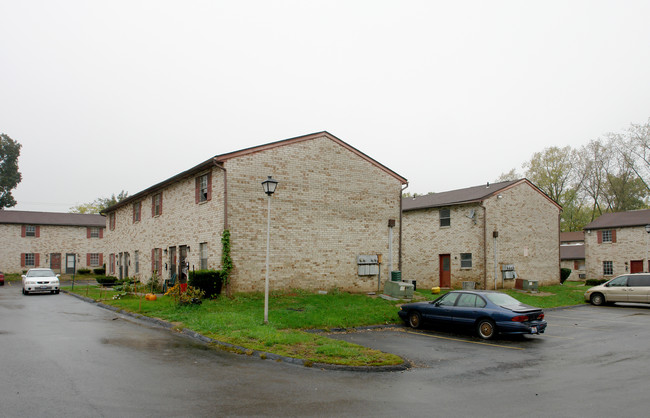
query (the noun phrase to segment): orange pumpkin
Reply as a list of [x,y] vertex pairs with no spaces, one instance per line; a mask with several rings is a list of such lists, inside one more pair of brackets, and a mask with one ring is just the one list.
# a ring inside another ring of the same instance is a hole
[[157,300],[157,296],[154,294],[146,294],[145,297],[146,300],[154,301]]

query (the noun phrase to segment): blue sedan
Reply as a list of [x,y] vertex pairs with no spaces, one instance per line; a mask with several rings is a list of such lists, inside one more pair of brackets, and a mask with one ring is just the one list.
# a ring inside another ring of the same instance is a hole
[[486,340],[491,339],[498,333],[507,334],[540,334],[544,332],[547,326],[542,309],[533,307],[522,303],[504,293],[489,291],[452,291],[431,302],[416,302],[402,305],[398,314],[405,322],[413,328],[419,328],[425,323],[453,328],[475,329],[479,337]]

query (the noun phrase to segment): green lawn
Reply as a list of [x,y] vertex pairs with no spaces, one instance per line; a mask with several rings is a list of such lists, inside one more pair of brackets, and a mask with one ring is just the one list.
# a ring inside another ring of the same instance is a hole
[[[188,328],[219,341],[226,342],[252,350],[264,351],[314,362],[359,366],[400,364],[402,360],[397,356],[304,331],[311,329],[329,330],[339,328],[349,328],[369,325],[402,323],[397,314],[399,303],[361,294],[352,294],[334,291],[324,295],[304,291],[280,292],[271,293],[269,301],[269,324],[263,325],[264,298],[262,293],[236,294],[230,299],[222,296],[214,300],[204,300],[201,305],[179,306],[169,297],[160,297],[155,301],[148,301],[141,297],[126,295],[118,299],[112,299],[117,292],[104,290],[96,286],[75,286],[74,292],[126,310],[172,322],[179,328]],[[581,304],[586,287],[582,283],[566,282],[565,285],[542,287],[536,295],[508,289],[505,292],[525,303],[544,308]],[[446,292],[435,295],[428,291],[417,290],[416,295],[417,300],[433,300]]]

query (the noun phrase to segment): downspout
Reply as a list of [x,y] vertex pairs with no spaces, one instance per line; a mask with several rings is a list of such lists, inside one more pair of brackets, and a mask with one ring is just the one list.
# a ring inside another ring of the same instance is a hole
[[399,232],[398,265],[398,270],[402,272],[402,246],[403,232],[402,219],[403,221],[402,212],[403,193],[408,187],[408,181],[401,190],[400,195],[400,210],[399,219],[400,227]]
[[481,201],[480,206],[483,210],[483,268],[484,271],[483,276],[484,276],[483,285],[484,289],[487,290],[487,250],[486,246],[487,240],[487,214],[486,216],[487,211],[485,206],[483,205],[483,201]]

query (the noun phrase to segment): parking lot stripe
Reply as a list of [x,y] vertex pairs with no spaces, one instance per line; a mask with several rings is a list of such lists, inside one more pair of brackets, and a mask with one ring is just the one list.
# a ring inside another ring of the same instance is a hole
[[437,335],[429,334],[422,333],[409,331],[404,331],[409,334],[420,335],[435,338],[448,340],[468,343],[481,345],[485,345],[499,348],[503,348],[517,350],[525,350],[525,348],[507,346],[482,342],[465,340],[461,339],[446,337],[441,336]]
[[568,316],[553,315],[553,318],[560,318],[573,320],[588,321],[609,322],[613,323],[628,322],[627,320],[611,320],[603,319],[599,317],[598,318],[590,317]]

